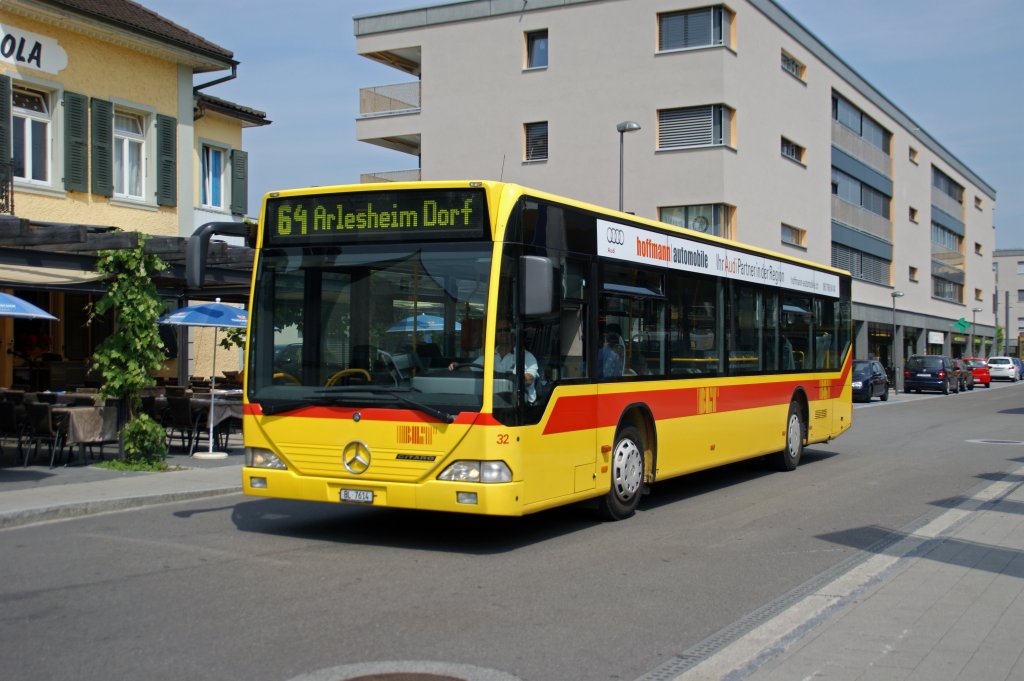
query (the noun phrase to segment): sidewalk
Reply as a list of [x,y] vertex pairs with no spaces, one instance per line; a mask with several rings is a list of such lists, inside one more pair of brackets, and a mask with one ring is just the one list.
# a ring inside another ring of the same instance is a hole
[[203,497],[239,492],[241,488],[242,446],[230,447],[226,459],[205,460],[177,454],[168,455],[167,462],[171,470],[157,473],[112,471],[89,465],[77,465],[50,469],[44,465],[19,466],[10,465],[14,454],[5,446],[4,467],[0,467],[0,530],[33,523]]
[[[642,678],[681,681],[784,681],[822,679],[845,681],[1006,681],[1024,679],[1024,645],[1020,634],[1024,627],[1024,465],[968,496],[945,501],[943,508],[914,527],[903,528],[884,541],[752,614]],[[831,539],[842,544],[844,532]]]

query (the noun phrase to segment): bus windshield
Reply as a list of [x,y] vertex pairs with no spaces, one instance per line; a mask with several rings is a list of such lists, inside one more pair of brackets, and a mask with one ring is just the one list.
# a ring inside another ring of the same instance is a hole
[[249,401],[260,403],[265,414],[280,413],[307,406],[413,409],[450,422],[459,411],[480,411],[484,386],[479,366],[471,364],[482,348],[482,329],[492,258],[492,244],[456,242],[268,248],[261,251],[252,303],[253,312],[247,378]]

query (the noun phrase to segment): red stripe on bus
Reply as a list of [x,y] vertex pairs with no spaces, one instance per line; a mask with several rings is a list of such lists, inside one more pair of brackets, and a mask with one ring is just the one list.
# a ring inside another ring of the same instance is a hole
[[[282,416],[308,418],[351,419],[357,411],[363,419],[381,422],[404,422],[443,423],[442,421],[417,410],[396,409],[360,408],[321,406],[308,406],[281,414]],[[499,425],[492,415],[473,412],[460,412],[453,423],[460,425]],[[260,403],[250,403],[243,406],[243,415],[264,416]]]
[[844,382],[795,380],[780,382],[733,385],[715,385],[637,392],[603,393],[592,395],[562,397],[556,400],[544,429],[544,434],[564,433],[601,427],[615,426],[626,407],[639,402],[649,407],[655,419],[681,418],[706,413],[717,413],[737,411],[787,404],[797,388],[803,388],[811,400],[826,399],[837,396]]

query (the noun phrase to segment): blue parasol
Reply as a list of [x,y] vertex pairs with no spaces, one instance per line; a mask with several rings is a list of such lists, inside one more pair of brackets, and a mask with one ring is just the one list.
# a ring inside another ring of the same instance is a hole
[[42,309],[22,299],[10,294],[0,292],[0,317],[5,317],[21,319],[36,319],[57,321],[57,317]]
[[[387,330],[388,333],[409,332],[439,332],[444,330],[444,318],[432,315],[420,314],[421,315],[411,316],[401,320],[391,325]],[[461,330],[461,323],[455,322],[455,331]]]
[[174,311],[158,319],[158,323],[170,325],[214,327],[214,351],[212,369],[208,428],[209,438],[209,449],[207,458],[225,458],[227,453],[213,452],[214,432],[213,418],[215,401],[217,328],[245,328],[247,324],[247,314],[246,310],[221,303],[219,298],[213,303],[206,303],[184,307]]

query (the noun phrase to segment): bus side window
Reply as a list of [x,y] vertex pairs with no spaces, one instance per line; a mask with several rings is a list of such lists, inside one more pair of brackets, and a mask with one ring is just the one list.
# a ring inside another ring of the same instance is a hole
[[563,308],[561,312],[561,347],[560,351],[562,376],[566,378],[579,378],[587,375],[584,353],[582,308]]

